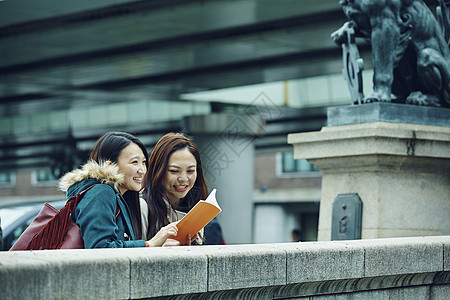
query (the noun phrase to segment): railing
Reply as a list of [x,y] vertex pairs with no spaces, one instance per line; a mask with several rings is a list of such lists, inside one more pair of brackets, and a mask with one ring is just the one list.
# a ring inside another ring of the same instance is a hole
[[450,236],[440,236],[346,241],[212,246],[201,246],[161,248],[72,250],[0,252],[0,299],[126,299],[149,298],[192,299],[285,299],[294,297],[310,297],[315,300],[314,296],[353,293],[365,299],[448,299],[450,287]]

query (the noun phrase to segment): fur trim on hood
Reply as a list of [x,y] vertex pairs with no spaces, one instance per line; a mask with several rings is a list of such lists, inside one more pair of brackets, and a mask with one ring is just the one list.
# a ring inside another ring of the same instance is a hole
[[65,174],[59,181],[59,188],[63,191],[67,191],[69,187],[75,183],[88,178],[93,178],[99,180],[105,184],[112,184],[116,188],[124,182],[124,175],[119,172],[119,167],[115,164],[110,162],[106,162],[98,163],[94,161],[88,161],[81,169],[77,169]]

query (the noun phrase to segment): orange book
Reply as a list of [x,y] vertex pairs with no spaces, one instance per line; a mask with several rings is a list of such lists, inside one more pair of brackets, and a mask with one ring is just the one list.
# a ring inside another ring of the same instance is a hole
[[178,235],[172,238],[178,241],[182,244],[186,244],[188,233],[193,237],[216,216],[222,211],[218,204],[215,196],[216,192],[216,189],[213,189],[209,195],[206,200],[200,200],[181,220],[177,223],[178,231]]

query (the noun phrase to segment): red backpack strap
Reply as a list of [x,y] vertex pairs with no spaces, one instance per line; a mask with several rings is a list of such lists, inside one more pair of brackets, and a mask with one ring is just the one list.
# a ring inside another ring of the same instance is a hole
[[119,206],[117,202],[117,204],[115,214],[115,218],[117,221],[118,216],[120,213],[121,212]]

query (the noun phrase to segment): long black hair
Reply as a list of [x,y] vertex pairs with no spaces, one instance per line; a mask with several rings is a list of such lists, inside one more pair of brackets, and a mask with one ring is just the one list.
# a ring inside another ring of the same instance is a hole
[[[114,163],[118,163],[118,158],[123,149],[132,143],[136,144],[142,151],[146,159],[147,165],[147,171],[148,169],[148,164],[149,160],[147,150],[141,141],[131,134],[124,132],[108,132],[99,138],[91,152],[89,159],[99,163],[110,161]],[[143,239],[142,234],[142,230],[141,213],[139,201],[139,192],[137,191],[128,190],[123,195],[123,197],[130,210],[133,229],[136,239]]]

